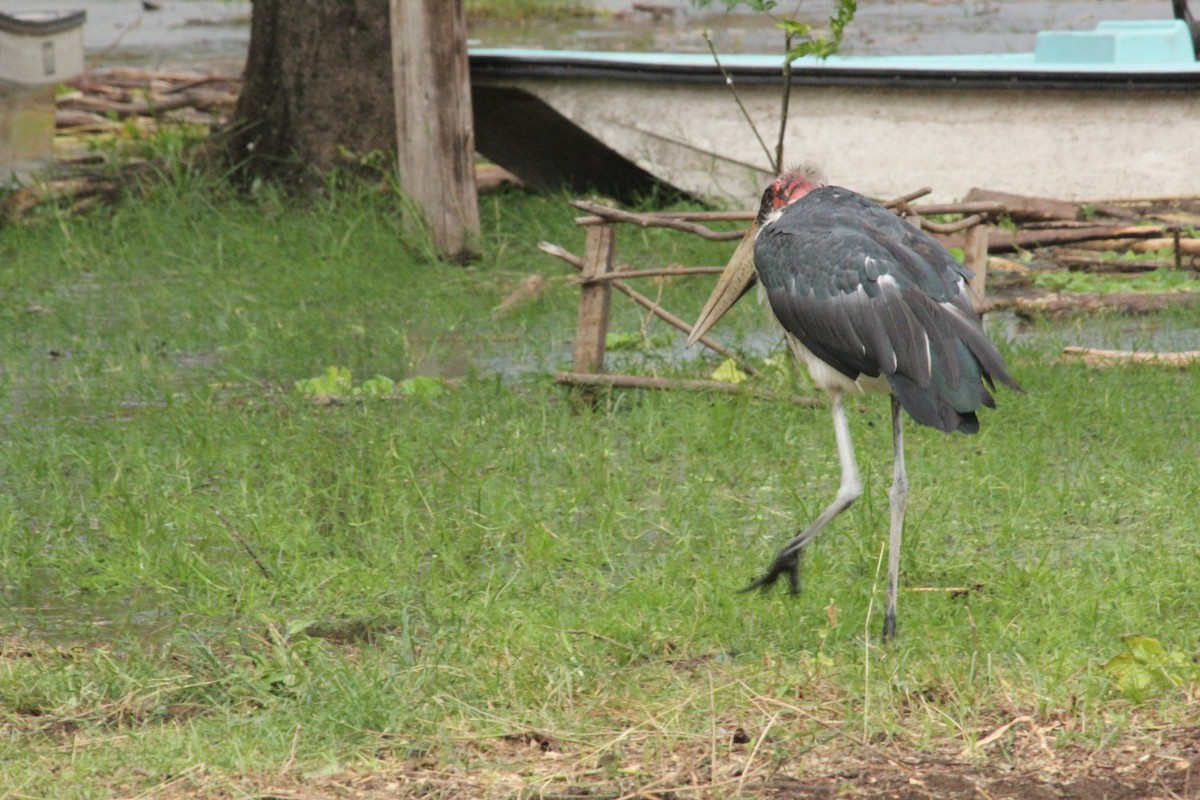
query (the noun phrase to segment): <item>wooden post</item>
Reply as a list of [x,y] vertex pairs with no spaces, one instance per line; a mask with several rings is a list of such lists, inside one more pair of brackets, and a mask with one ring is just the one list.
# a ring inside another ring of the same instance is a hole
[[393,76],[400,186],[424,217],[440,250],[450,259],[460,261],[470,258],[481,231],[474,174],[474,137],[470,90],[464,0],[390,0]]
[[977,312],[986,304],[985,298],[988,258],[988,247],[989,235],[991,226],[982,223],[973,226],[967,230],[964,239],[964,265],[973,272],[974,276],[970,283],[970,287],[974,295],[973,304]]
[[[576,335],[573,366],[575,373],[598,373],[603,372],[612,283],[607,281],[582,284]],[[585,281],[589,278],[608,273],[612,270],[615,252],[616,232],[610,224],[587,228],[586,247],[582,277]]]

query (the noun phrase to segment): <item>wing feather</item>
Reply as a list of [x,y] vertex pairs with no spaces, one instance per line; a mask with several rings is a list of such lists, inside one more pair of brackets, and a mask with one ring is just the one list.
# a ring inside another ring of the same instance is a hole
[[1019,390],[969,302],[965,286],[970,273],[934,238],[909,226],[887,210],[857,194],[837,187],[822,187],[786,208],[777,221],[762,228],[755,246],[755,265],[774,312],[783,327],[814,355],[849,378],[885,376],[904,408],[919,422],[946,430],[977,431],[976,408],[995,404],[987,389],[995,378]]

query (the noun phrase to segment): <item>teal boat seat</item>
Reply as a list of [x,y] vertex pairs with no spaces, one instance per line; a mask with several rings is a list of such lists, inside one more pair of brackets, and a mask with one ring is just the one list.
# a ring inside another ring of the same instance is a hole
[[1044,64],[1196,64],[1190,31],[1186,22],[1179,20],[1150,20],[1146,21],[1107,21],[1099,23],[1094,31],[1044,31],[1037,34],[1033,61]]

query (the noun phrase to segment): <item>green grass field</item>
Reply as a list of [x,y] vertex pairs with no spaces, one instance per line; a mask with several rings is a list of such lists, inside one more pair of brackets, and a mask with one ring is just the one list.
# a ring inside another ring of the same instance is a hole
[[[908,427],[910,501],[897,643],[879,644],[891,451],[886,400],[869,397],[850,406],[866,495],[811,548],[802,596],[739,594],[781,543],[831,499],[839,477],[828,410],[700,393],[607,392],[590,409],[549,378],[569,362],[577,295],[566,266],[536,251],[540,239],[580,251],[583,239],[563,198],[506,194],[483,197],[483,258],[468,269],[436,263],[426,242],[406,237],[391,198],[371,187],[343,189],[300,209],[269,193],[249,200],[183,181],[75,219],[51,212],[0,229],[0,564],[6,601],[0,619],[0,797],[584,796],[761,796],[838,755],[884,759],[955,755],[956,763],[989,765],[1167,746],[1198,722],[1196,653],[1200,653],[1200,434],[1196,428],[1198,369],[1092,369],[1055,359],[1070,325],[1004,350],[1027,395],[1002,391],[975,438]],[[438,377],[443,392],[316,403],[293,387],[338,365],[354,379]],[[723,263],[729,246],[695,244],[674,233],[623,232],[618,261],[647,265]],[[621,367],[648,374],[705,376],[718,359],[680,360],[657,322],[647,332],[651,350],[619,353]],[[715,333],[739,347],[771,336],[764,312],[747,299]],[[1164,652],[1139,654],[1124,692],[1103,665],[1123,651],[1127,633],[1156,638]],[[663,304],[692,320],[712,285],[703,279],[663,286]],[[532,272],[548,276],[545,295],[501,315],[493,311]],[[770,385],[803,394],[810,390],[774,346]],[[1109,325],[1146,331],[1196,328],[1183,312]],[[644,317],[614,299],[613,333],[639,333]]]

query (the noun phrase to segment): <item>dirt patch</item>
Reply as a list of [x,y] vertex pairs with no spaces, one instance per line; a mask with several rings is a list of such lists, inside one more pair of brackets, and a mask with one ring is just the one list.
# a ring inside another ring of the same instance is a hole
[[1023,800],[1111,800],[1200,797],[1200,727],[1191,725],[1161,729],[1096,750],[1080,746],[1048,747],[1035,726],[994,744],[996,751],[971,755],[946,748],[931,752],[872,745],[844,748],[831,742],[788,755],[772,750],[769,745],[696,744],[664,754],[646,746],[596,750],[566,745],[542,734],[514,734],[472,746],[453,755],[457,763],[452,766],[427,753],[403,761],[385,758],[372,767],[323,777],[222,775],[193,771],[155,793],[155,797],[229,797],[234,786],[241,795],[263,798],[436,798],[586,800],[755,797],[770,800],[858,798],[910,800],[984,798]]

